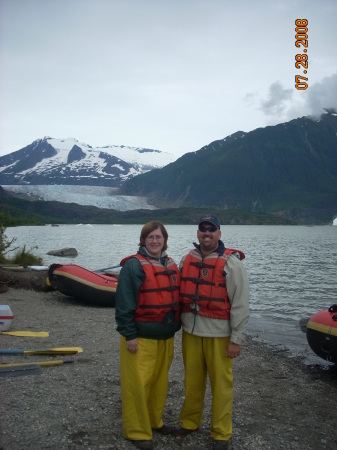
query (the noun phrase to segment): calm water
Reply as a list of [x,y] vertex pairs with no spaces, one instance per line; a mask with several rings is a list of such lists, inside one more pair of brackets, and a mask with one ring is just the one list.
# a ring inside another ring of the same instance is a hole
[[[298,324],[300,318],[309,317],[319,310],[324,309],[337,302],[337,226],[316,226],[312,227],[290,226],[222,226],[222,238],[226,246],[240,248],[246,255],[245,264],[250,284],[250,295],[251,317],[248,329],[249,334],[270,344],[283,346],[294,354],[307,356],[307,362],[325,363],[314,355],[308,347],[305,334],[300,331]],[[7,238],[17,237],[16,245],[21,246],[26,245],[27,251],[36,246],[33,253],[42,257],[45,265],[56,263],[71,263],[80,265],[92,270],[118,265],[123,257],[136,251],[142,225],[61,225],[57,227],[18,227],[5,229]],[[168,225],[168,253],[178,263],[182,255],[190,249],[192,242],[196,240],[196,226]],[[48,251],[64,247],[75,247],[78,252],[77,258],[62,258],[47,255]]]

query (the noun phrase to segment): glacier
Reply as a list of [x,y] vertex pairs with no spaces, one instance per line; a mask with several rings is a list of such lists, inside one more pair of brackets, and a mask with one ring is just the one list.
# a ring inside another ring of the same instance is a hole
[[99,208],[112,209],[122,211],[141,209],[156,210],[156,207],[148,203],[146,197],[137,196],[117,195],[117,189],[107,187],[71,185],[2,185],[2,188],[9,193],[15,194],[24,199],[50,201],[58,201],[64,203],[74,203],[86,206],[95,206]]
[[[139,209],[154,210],[158,208],[148,203],[145,197],[139,196],[117,195],[118,186],[128,179],[151,170],[162,167],[175,161],[177,157],[171,154],[157,150],[135,147],[110,145],[103,147],[94,147],[73,138],[58,139],[46,136],[42,139],[38,139],[28,146],[12,154],[0,158],[0,176],[2,180],[2,188],[9,193],[26,200],[58,201],[64,203],[74,203],[85,206],[93,206],[104,209],[113,209],[119,211],[125,211]],[[63,184],[64,178],[68,181],[74,179],[74,183]],[[30,178],[37,178],[35,184],[30,184]],[[101,185],[105,176],[107,180],[105,186]],[[41,184],[41,180],[47,180],[48,184]],[[50,152],[50,145],[56,152]],[[17,180],[19,184],[14,184]]]

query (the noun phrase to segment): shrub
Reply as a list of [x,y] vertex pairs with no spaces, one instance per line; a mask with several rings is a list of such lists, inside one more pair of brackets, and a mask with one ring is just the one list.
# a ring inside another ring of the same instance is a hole
[[10,241],[8,241],[8,239],[5,233],[6,228],[1,225],[0,226],[0,263],[8,263],[9,261],[6,256],[11,250],[10,249],[11,245],[16,241],[16,238],[14,238]]
[[[0,224],[0,264],[18,264],[27,266],[30,265],[43,265],[43,261],[41,257],[35,256],[32,252],[33,248],[28,252],[25,245],[22,250],[19,247],[11,248],[17,238],[8,239],[5,233],[6,228]],[[16,250],[14,257],[10,258],[7,256],[7,254]]]
[[19,249],[16,253],[14,257],[12,258],[11,262],[15,264],[18,264],[26,266],[37,265],[43,265],[43,261],[41,257],[38,257],[31,253],[31,251],[26,251],[26,246],[24,246],[23,249]]

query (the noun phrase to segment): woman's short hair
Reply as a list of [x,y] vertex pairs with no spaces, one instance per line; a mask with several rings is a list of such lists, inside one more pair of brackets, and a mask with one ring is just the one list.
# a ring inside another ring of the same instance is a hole
[[167,249],[167,245],[168,235],[167,231],[165,227],[161,222],[155,221],[150,221],[144,225],[141,231],[140,238],[139,247],[144,246],[145,246],[145,241],[148,235],[153,231],[157,229],[160,229],[164,238],[164,242],[163,251]]

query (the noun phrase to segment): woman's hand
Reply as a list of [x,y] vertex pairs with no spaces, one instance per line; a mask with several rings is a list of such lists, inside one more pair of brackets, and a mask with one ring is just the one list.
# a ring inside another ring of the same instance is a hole
[[126,345],[127,349],[130,353],[136,353],[138,349],[138,340],[136,339],[131,339],[133,340],[126,341]]

